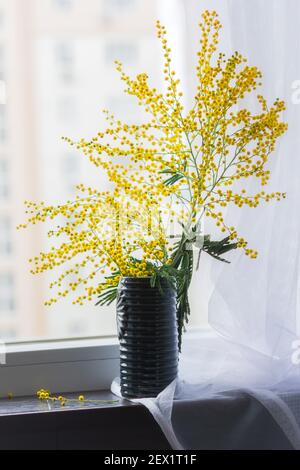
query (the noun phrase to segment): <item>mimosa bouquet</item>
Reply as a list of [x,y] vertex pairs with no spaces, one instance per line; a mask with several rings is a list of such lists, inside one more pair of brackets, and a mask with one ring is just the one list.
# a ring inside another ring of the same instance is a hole
[[[148,74],[142,73],[133,78],[126,74],[121,63],[116,61],[116,68],[125,86],[125,93],[131,95],[145,111],[146,118],[143,124],[126,124],[106,111],[107,127],[90,140],[82,139],[78,141],[64,138],[67,143],[81,151],[99,171],[104,172],[112,190],[104,191],[79,184],[77,199],[55,206],[31,202],[26,202],[29,219],[22,227],[40,222],[53,221],[54,227],[47,235],[58,243],[32,260],[34,275],[65,266],[64,270],[50,287],[57,292],[45,305],[50,305],[74,292],[80,292],[73,302],[82,305],[89,300],[101,305],[109,304],[116,299],[119,280],[124,277],[150,277],[152,286],[159,286],[162,279],[166,280],[177,292],[177,322],[180,341],[184,326],[190,313],[188,292],[194,269],[203,251],[219,261],[228,262],[225,255],[231,250],[240,249],[249,257],[255,259],[258,254],[225,218],[224,211],[231,204],[256,208],[263,202],[282,199],[285,195],[279,192],[268,193],[265,188],[270,178],[268,162],[278,139],[287,130],[287,124],[281,121],[281,114],[285,107],[284,101],[277,99],[270,107],[262,95],[257,96],[258,110],[254,113],[245,107],[244,98],[261,86],[262,73],[238,52],[229,57],[217,51],[221,25],[216,11],[205,11],[200,24],[201,36],[196,73],[197,89],[192,109],[184,109],[180,84],[172,65],[165,27],[157,22],[157,33],[162,46],[164,58],[163,73],[167,91],[162,92],[152,87]],[[202,231],[204,218],[212,218],[221,233],[218,241]],[[247,178],[256,178],[262,188],[254,194],[248,192],[246,182]],[[64,223],[55,224],[55,218]]]

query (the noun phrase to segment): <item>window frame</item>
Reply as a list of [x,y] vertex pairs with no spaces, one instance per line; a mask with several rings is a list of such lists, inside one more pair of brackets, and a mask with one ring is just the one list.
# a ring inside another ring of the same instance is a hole
[[[119,342],[117,336],[105,336],[103,337],[95,337],[72,339],[14,343],[0,343],[0,398],[7,398],[10,393],[15,397],[23,397],[35,395],[41,388],[49,390],[53,393],[66,393],[110,390],[112,381],[119,376],[120,362]],[[193,339],[195,334],[205,342],[209,342],[219,336],[210,326],[195,326],[189,328],[184,337]],[[6,352],[6,364],[1,364],[1,359]]]
[[[4,344],[0,342],[0,397],[6,397],[11,393],[17,397],[34,395],[40,388],[47,388],[52,392],[66,393],[70,392],[106,390],[110,388],[112,380],[119,375],[119,364],[120,358],[118,341],[116,335],[106,337],[92,337],[72,339],[49,340],[32,342],[8,342]],[[6,363],[1,365],[1,346],[5,348]],[[70,14],[69,7],[59,7],[61,14]],[[76,62],[72,66],[76,82]],[[10,165],[8,165],[6,178],[10,177]],[[67,82],[68,87],[72,86]],[[137,54],[141,53],[138,49]]]

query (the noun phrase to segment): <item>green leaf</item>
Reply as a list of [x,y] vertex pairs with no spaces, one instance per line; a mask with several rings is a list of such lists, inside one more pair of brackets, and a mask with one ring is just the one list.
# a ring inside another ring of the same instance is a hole
[[163,182],[166,186],[170,186],[175,184],[177,182],[184,178],[184,176],[182,173],[174,171],[174,170],[167,169],[159,172],[161,173],[159,174],[167,174],[172,176]]
[[113,287],[106,289],[104,292],[99,295],[98,299],[99,299],[97,303],[96,302],[96,306],[99,306],[110,305],[117,299],[118,289],[117,287]]
[[214,258],[218,260],[226,263],[230,263],[230,262],[222,257],[225,253],[229,253],[228,252],[237,248],[237,244],[231,242],[230,237],[227,237],[222,240],[218,241],[212,241],[211,242],[210,237],[206,236],[204,238],[204,242],[202,250]]
[[179,181],[184,178],[184,176],[178,173],[176,174],[175,174],[171,177],[168,179],[164,181],[164,185],[168,186],[172,186],[173,185]]

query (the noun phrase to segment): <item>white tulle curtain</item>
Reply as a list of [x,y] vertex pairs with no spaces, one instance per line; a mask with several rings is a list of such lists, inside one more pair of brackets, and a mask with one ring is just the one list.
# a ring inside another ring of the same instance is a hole
[[246,54],[251,62],[260,66],[264,76],[263,94],[270,100],[280,97],[284,98],[287,104],[287,110],[284,117],[289,124],[289,131],[281,141],[271,160],[271,168],[273,172],[271,186],[287,192],[287,200],[283,203],[269,205],[256,211],[246,210],[239,214],[237,210],[230,210],[228,216],[239,220],[239,229],[259,248],[260,256],[257,262],[250,263],[242,257],[234,261],[227,271],[223,270],[216,278],[215,290],[210,302],[209,317],[211,325],[226,336],[243,345],[272,357],[277,357],[284,362],[284,370],[294,365],[291,360],[294,345],[298,335],[297,318],[299,314],[299,283],[300,221],[299,217],[300,197],[300,179],[299,138],[300,110],[295,91],[300,74],[300,62],[298,32],[300,16],[300,2],[296,0],[266,0],[236,1],[232,0],[227,2],[232,44]]
[[[172,385],[155,400],[147,400],[143,402],[150,410],[163,429],[174,448],[196,448],[188,437],[183,438],[184,419],[180,419],[177,405],[180,401],[190,399],[195,404],[207,398],[220,397],[224,391],[241,389],[246,390],[266,407],[283,430],[294,448],[300,448],[300,420],[299,353],[300,223],[300,44],[299,38],[300,0],[172,0],[172,4],[181,20],[181,26],[184,30],[184,85],[191,98],[195,89],[194,74],[195,55],[199,42],[198,22],[203,9],[216,9],[219,13],[223,24],[221,48],[228,53],[238,50],[248,57],[250,63],[259,67],[264,75],[262,93],[272,102],[278,97],[285,99],[287,107],[284,117],[289,124],[289,131],[282,139],[270,162],[272,173],[271,188],[287,192],[287,199],[281,203],[272,202],[257,209],[228,208],[227,218],[248,240],[250,245],[259,249],[259,260],[253,261],[238,253],[233,255],[231,265],[224,265],[206,259],[194,281],[192,292],[192,309],[201,310],[207,305],[209,325],[220,335],[215,338],[199,336],[186,337],[181,364],[180,380]],[[190,422],[194,436],[201,433],[201,422],[197,424]],[[237,429],[242,424],[237,420]],[[254,105],[251,97],[249,104]]]
[[[246,209],[230,208],[226,216],[233,224],[238,223],[239,231],[247,237],[251,245],[258,248],[260,255],[258,260],[254,262],[245,258],[243,254],[233,257],[231,266],[220,266],[210,262],[213,281],[213,290],[208,309],[210,325],[229,338],[243,345],[271,356],[278,356],[289,361],[293,348],[293,341],[297,339],[297,317],[299,317],[300,233],[299,203],[300,199],[300,135],[298,130],[300,123],[299,85],[300,75],[300,43],[299,38],[300,4],[299,0],[217,0],[202,2],[195,0],[182,0],[181,5],[185,11],[187,68],[193,70],[199,32],[197,25],[203,7],[217,9],[224,25],[222,32],[221,48],[229,53],[238,50],[248,57],[251,64],[256,65],[262,70],[264,77],[262,91],[269,101],[273,101],[278,97],[286,99],[287,107],[284,117],[289,124],[289,131],[281,140],[277,150],[271,158],[271,167],[273,174],[270,187],[287,192],[287,199],[280,203],[271,203],[258,209]],[[189,82],[189,90],[193,93],[194,86],[192,73],[188,72]],[[193,303],[195,304],[195,292],[193,292]]]

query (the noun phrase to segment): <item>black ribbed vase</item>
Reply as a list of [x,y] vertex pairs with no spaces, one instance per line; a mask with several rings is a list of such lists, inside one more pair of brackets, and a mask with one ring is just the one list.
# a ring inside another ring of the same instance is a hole
[[117,318],[120,347],[120,375],[122,396],[130,398],[151,397],[156,396],[177,377],[178,369],[178,336],[176,316],[176,292],[165,283],[161,283],[162,290],[156,287],[152,288],[150,284],[150,278],[122,278],[118,289],[117,312]]

